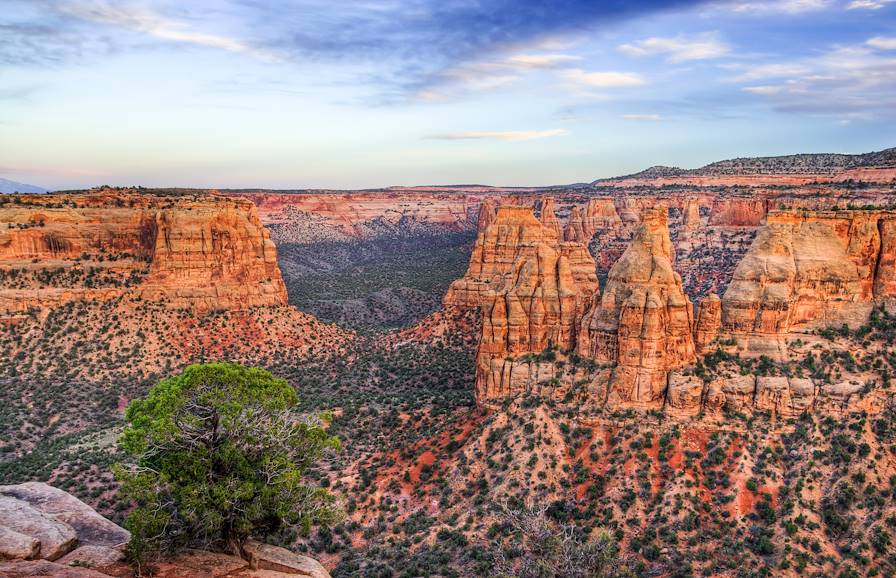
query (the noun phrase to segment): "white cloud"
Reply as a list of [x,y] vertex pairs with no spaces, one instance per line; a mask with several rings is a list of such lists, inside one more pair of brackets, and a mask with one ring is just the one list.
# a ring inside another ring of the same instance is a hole
[[561,65],[571,62],[581,60],[581,57],[567,54],[522,54],[510,56],[500,63],[510,68],[527,69],[540,69],[555,68]]
[[882,50],[896,50],[896,37],[873,37],[866,42],[866,44],[874,48]]
[[537,130],[517,131],[475,131],[451,133],[447,133],[432,135],[426,138],[440,140],[490,140],[511,141],[532,140],[567,135],[568,131],[564,129],[550,129],[538,131]]
[[895,0],[853,0],[847,7],[848,10],[862,9],[871,10],[875,10],[883,8]]
[[778,94],[783,91],[785,87],[781,85],[762,85],[758,86],[745,87],[743,90],[753,94],[764,95],[771,95]]
[[740,70],[740,74],[731,79],[735,81],[745,81],[749,82],[753,81],[802,75],[807,73],[811,70],[806,64],[795,62],[790,63],[778,63],[762,64],[746,67],[738,64],[736,70]]
[[145,34],[161,39],[226,50],[268,60],[275,60],[279,58],[272,52],[254,47],[240,40],[226,36],[206,33],[189,29],[184,24],[147,11],[131,7],[116,6],[103,2],[70,2],[59,6],[58,9],[72,16]]
[[561,71],[560,75],[566,80],[574,83],[591,87],[610,88],[618,88],[644,85],[647,82],[637,73],[608,71],[604,72],[590,72],[580,69],[568,69]]
[[831,0],[771,0],[761,1],[745,1],[729,3],[721,6],[735,12],[746,13],[779,13],[794,14],[822,10],[829,8],[834,4]]
[[626,114],[621,117],[626,120],[637,121],[655,122],[662,120],[662,116],[658,114]]
[[651,37],[640,41],[619,45],[618,50],[630,56],[638,57],[664,55],[671,62],[676,63],[686,61],[718,58],[730,52],[730,47],[719,39],[715,33],[708,33],[694,36],[660,37]]
[[762,79],[763,83],[744,87],[743,91],[768,100],[778,111],[854,118],[891,117],[896,113],[896,57],[878,52],[866,45],[835,46],[817,57],[805,58],[795,61],[752,67],[737,79],[750,81]]

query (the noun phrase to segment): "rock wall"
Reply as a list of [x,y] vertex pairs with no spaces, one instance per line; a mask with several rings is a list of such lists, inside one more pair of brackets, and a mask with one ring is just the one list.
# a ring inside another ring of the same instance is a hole
[[10,315],[30,310],[52,308],[72,300],[98,300],[127,296],[193,310],[240,309],[258,305],[286,305],[286,291],[277,264],[275,247],[250,201],[210,196],[160,196],[129,190],[103,190],[87,194],[64,194],[4,197],[0,206],[0,313]]
[[747,253],[736,269],[722,300],[722,331],[745,338],[745,344],[761,344],[764,336],[779,336],[820,326],[846,323],[853,326],[864,322],[874,303],[890,301],[894,295],[892,282],[894,213],[885,211],[843,211],[821,212],[774,211],[769,213],[766,226],[761,229]]

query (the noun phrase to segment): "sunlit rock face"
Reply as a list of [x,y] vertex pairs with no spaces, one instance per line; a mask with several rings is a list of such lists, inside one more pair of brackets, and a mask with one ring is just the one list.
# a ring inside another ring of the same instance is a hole
[[693,307],[683,290],[680,276],[672,269],[673,251],[669,235],[666,210],[646,210],[641,219],[641,225],[629,247],[612,268],[604,291],[583,320],[578,347],[578,353],[604,363],[616,363],[609,398],[609,402],[640,407],[657,407],[663,404],[669,370],[693,362],[695,358],[693,335]]

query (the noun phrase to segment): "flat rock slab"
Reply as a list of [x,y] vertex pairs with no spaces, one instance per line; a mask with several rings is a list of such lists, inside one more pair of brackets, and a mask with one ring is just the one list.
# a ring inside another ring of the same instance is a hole
[[21,561],[0,563],[0,575],[4,578],[110,578],[106,574],[86,568],[74,567],[43,560],[38,561]]
[[130,533],[99,514],[92,508],[80,500],[64,491],[40,482],[27,482],[23,484],[0,486],[0,495],[23,501],[36,510],[73,528],[81,545],[120,546],[127,543],[130,538]]
[[9,559],[19,559],[23,560],[38,557],[40,550],[40,541],[33,537],[15,531],[6,527],[0,526],[0,560]]
[[244,547],[253,569],[264,570],[269,570],[280,573],[303,576],[308,576],[312,578],[330,578],[329,574],[319,562],[311,558],[294,553],[286,549],[257,542],[250,541]]
[[87,545],[80,547],[60,558],[57,562],[66,565],[70,565],[74,563],[93,568],[101,568],[113,565],[125,558],[120,550],[105,546]]
[[74,549],[78,542],[78,537],[76,532],[72,527],[49,516],[31,507],[27,502],[10,497],[0,495],[0,526],[17,533],[37,539],[40,543],[40,558],[51,560],[59,558]]

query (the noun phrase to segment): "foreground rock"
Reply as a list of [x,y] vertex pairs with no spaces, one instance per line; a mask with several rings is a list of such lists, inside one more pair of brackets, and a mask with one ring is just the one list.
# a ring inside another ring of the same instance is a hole
[[[17,485],[0,486],[0,578],[89,578],[130,577],[133,570],[123,563],[122,549],[130,538],[129,532],[103,517],[78,499],[63,491],[43,483],[30,482]],[[285,549],[250,541],[246,547],[249,560],[223,554],[192,550],[157,562],[155,575],[161,578],[206,578],[210,577],[253,578],[274,578],[290,576],[307,576],[313,578],[329,578],[327,571],[314,559],[293,553]]]

